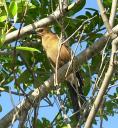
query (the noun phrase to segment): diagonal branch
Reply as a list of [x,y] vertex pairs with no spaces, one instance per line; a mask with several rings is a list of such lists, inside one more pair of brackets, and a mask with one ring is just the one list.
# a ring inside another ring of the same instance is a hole
[[[111,38],[112,40],[113,38],[112,45],[111,55],[110,59],[109,66],[106,73],[100,89],[94,102],[90,112],[87,118],[84,128],[90,128],[92,127],[92,123],[99,108],[101,103],[102,103],[104,95],[105,95],[107,89],[112,77],[115,66],[114,62],[115,54],[117,50],[118,39],[117,34],[113,32],[112,28],[113,24],[113,21],[110,26],[110,24],[107,17],[105,13],[105,10],[101,0],[96,0],[98,1],[98,5],[100,9],[101,16],[108,32]],[[111,20],[114,21],[114,19]],[[116,2],[117,4],[117,1]]]
[[[0,121],[0,128],[11,126],[10,125],[15,114],[19,115],[21,111],[22,112],[26,112],[24,111],[31,109],[32,107],[30,103],[29,104],[29,99],[32,103],[37,102],[38,102],[42,99],[47,96],[50,91],[52,90],[53,86],[52,86],[54,82],[54,75],[53,75],[46,81],[45,81],[43,85],[39,85],[39,88],[35,89],[34,91],[29,94],[29,96],[28,100],[26,99],[25,99],[14,109],[13,109],[3,117]],[[103,48],[104,47],[109,36],[108,33],[106,35],[98,40],[90,47],[86,49],[77,56],[73,61],[74,68],[75,66],[77,71],[79,67],[79,66],[86,62],[88,60],[94,55],[100,52]],[[58,70],[58,81],[60,82],[64,80],[65,79],[65,75],[67,71],[69,64],[70,63],[68,63],[63,66],[63,67]],[[118,33],[118,25],[115,27],[114,27],[113,31]],[[72,71],[72,67],[70,67],[70,71],[69,69],[68,73],[69,75]]]
[[[50,24],[58,19],[62,17],[62,16],[61,12],[59,8],[57,8],[54,12],[45,18],[42,19],[36,22],[35,22],[32,24],[26,26],[21,29],[19,34],[19,38],[23,36],[25,36],[25,34],[29,33],[35,29],[39,27],[45,26]],[[8,43],[15,40],[17,37],[19,30],[16,30],[6,35],[5,42],[3,43]],[[82,2],[84,1],[82,0],[77,0],[77,1],[68,6],[69,7],[64,7],[62,11],[63,11],[64,15],[65,14],[72,9],[77,6]]]
[[116,14],[117,7],[118,1],[118,0],[112,0],[112,6],[110,15],[109,22],[112,28],[114,26],[114,22]]
[[110,60],[108,69],[106,73],[100,89],[94,102],[88,117],[86,123],[85,122],[85,127],[83,128],[91,128],[92,124],[93,121],[98,110],[101,103],[102,103],[103,97],[105,94],[108,87],[109,83],[111,80],[115,66],[114,63],[115,54],[117,50],[118,38],[118,37],[116,38],[112,41],[112,51]]
[[106,12],[104,7],[102,3],[102,0],[97,0],[100,12],[102,19],[107,30],[110,35],[111,38],[114,39],[118,36],[114,33],[113,34],[112,28],[110,24],[106,14],[104,13]]

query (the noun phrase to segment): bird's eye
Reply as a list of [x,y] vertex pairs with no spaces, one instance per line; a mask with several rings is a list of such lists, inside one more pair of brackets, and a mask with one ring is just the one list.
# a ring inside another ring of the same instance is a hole
[[45,29],[40,29],[39,31],[41,34],[44,30]]

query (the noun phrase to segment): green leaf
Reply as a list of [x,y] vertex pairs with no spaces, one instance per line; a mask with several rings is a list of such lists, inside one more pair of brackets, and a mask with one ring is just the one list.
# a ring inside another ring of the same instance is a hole
[[0,112],[2,112],[2,106],[0,104]]
[[118,87],[116,87],[116,91],[118,94]]
[[1,7],[0,10],[0,22],[2,22],[6,20],[7,18],[7,13],[4,8],[5,7]]
[[29,82],[30,74],[31,73],[27,70],[25,70],[19,77],[17,80],[17,81],[20,85],[20,83],[25,83]]
[[61,128],[68,128],[68,126],[64,126]]
[[36,6],[31,3],[30,3],[27,5],[31,8],[36,8]]
[[103,0],[103,2],[104,6],[108,8],[109,6],[110,8],[112,4],[112,0]]
[[17,45],[16,50],[21,50],[33,52],[39,52],[39,50],[35,48],[27,47],[18,46]]
[[99,54],[97,55],[92,58],[91,71],[92,74],[100,72],[99,71],[99,66],[101,62],[102,56]]
[[70,10],[69,15],[71,16],[80,11],[81,9],[82,11],[82,9],[85,5],[86,4],[86,0],[82,0],[82,3],[81,1],[79,5],[77,4],[75,5],[74,10]]
[[0,2],[0,6],[4,6],[4,9],[6,10],[4,10],[7,14],[8,16],[8,11],[7,4],[6,0],[1,0]]
[[86,16],[89,18],[93,17],[92,16],[92,14],[88,11],[86,11]]
[[[37,128],[39,127],[42,128],[43,126],[43,122],[42,124],[41,120],[37,119]],[[33,117],[33,119],[34,119],[34,118]]]
[[50,121],[45,118],[42,118],[43,126],[44,126],[47,127],[45,126],[50,127]]
[[0,48],[2,46],[5,40],[6,35],[3,31],[1,36],[0,34]]
[[6,20],[7,18],[7,16],[5,15],[1,16],[0,17],[0,22],[2,22]]
[[107,122],[108,120],[108,119],[107,115],[104,115],[103,117]]
[[84,8],[91,11],[93,11],[97,12],[99,11],[93,8]]
[[17,2],[13,1],[10,3],[9,10],[10,16],[13,17],[17,14],[18,6],[17,7]]
[[0,0],[0,6],[3,6],[5,1],[4,0]]

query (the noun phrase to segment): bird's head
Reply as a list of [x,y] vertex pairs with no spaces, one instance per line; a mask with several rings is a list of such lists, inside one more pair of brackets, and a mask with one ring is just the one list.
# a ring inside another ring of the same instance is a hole
[[41,37],[48,33],[49,31],[50,30],[46,27],[40,27],[42,28],[38,28],[34,31],[36,31],[37,36]]

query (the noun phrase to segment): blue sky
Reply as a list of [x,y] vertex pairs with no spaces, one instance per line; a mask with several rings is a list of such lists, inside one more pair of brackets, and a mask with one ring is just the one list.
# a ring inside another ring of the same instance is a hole
[[[3,107],[2,113],[1,111],[0,114],[0,118],[4,116],[7,113],[14,107],[13,104],[14,102],[14,105],[16,105],[22,100],[22,96],[19,100],[18,97],[10,95],[11,94],[2,93],[2,96],[0,98],[0,102]],[[55,103],[53,107],[51,107],[43,108],[43,107],[39,109],[40,118],[42,117],[46,117],[48,119],[52,121],[59,109]],[[118,124],[118,116],[113,116],[115,117],[109,117],[109,120],[108,121],[104,121],[103,123],[103,127],[106,128],[116,128],[116,127]],[[88,7],[98,9],[97,2],[98,1],[92,0],[93,1],[87,0],[86,7]],[[42,101],[41,100],[41,105],[47,105],[46,102]],[[83,10],[78,13],[79,14],[81,14],[85,12],[84,8]],[[17,128],[17,122],[13,127],[13,128]],[[99,126],[94,126],[94,128],[99,128]],[[54,98],[52,98],[51,101],[54,102]],[[11,89],[13,84],[14,83],[11,83],[10,87],[11,85]],[[11,101],[12,97],[13,99],[13,103]],[[74,46],[73,47],[74,49]]]

